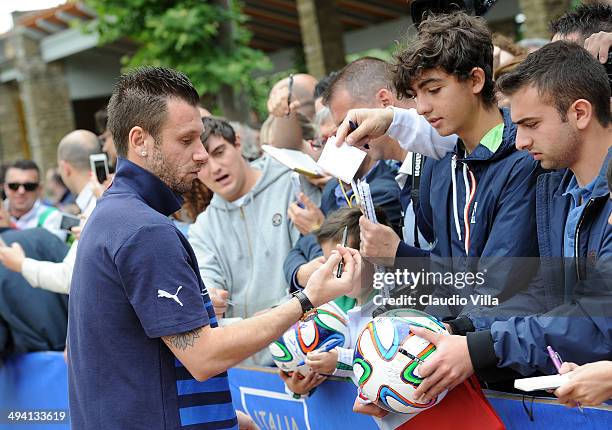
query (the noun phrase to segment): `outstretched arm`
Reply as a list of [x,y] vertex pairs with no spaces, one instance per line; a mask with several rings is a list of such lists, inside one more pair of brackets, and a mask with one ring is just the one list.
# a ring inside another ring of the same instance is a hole
[[[197,380],[205,380],[226,370],[266,347],[271,342],[279,337],[303,315],[299,301],[295,298],[265,313],[229,326],[213,328],[206,326],[182,333],[161,337],[173,353]],[[337,252],[333,253],[324,265],[312,275],[304,291],[307,296],[315,307],[327,302],[350,291],[359,282],[361,261],[358,251],[340,247]],[[340,279],[335,277],[335,270],[342,257],[345,261],[345,269]]]

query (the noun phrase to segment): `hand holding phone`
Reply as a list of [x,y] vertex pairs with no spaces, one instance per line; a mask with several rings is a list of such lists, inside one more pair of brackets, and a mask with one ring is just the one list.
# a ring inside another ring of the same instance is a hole
[[62,213],[62,216],[60,224],[60,229],[70,231],[72,227],[74,227],[80,225],[80,217],[65,213]]
[[96,176],[100,184],[104,183],[109,175],[109,169],[107,156],[103,153],[90,155],[90,166],[91,170]]
[[300,180],[300,175],[296,172],[292,172],[291,175],[292,191],[295,197],[297,203],[300,208],[304,208],[305,207],[303,203],[302,203],[300,199],[300,195],[303,191],[302,186]]

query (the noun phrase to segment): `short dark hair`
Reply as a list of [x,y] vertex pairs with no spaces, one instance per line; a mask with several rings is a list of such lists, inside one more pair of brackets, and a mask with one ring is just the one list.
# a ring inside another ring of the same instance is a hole
[[393,81],[399,96],[411,97],[414,95],[411,88],[412,84],[424,71],[439,68],[455,76],[460,80],[465,80],[469,78],[471,70],[475,67],[481,68],[485,75],[485,82],[480,95],[485,105],[494,105],[496,101],[493,78],[493,47],[491,33],[483,19],[479,17],[470,16],[462,12],[458,12],[451,14],[431,15],[419,25],[416,40],[406,49],[397,55]]
[[332,71],[327,75],[320,80],[318,82],[315,87],[314,92],[313,98],[316,99],[320,97],[323,97],[333,79],[338,75],[339,71]]
[[199,96],[189,79],[182,73],[168,68],[147,66],[133,70],[121,76],[116,84],[107,108],[108,116],[108,127],[112,134],[117,153],[121,157],[127,156],[129,131],[136,126],[140,126],[158,142],[159,136],[167,115],[167,101],[170,97],[183,100],[195,107],[199,102]]
[[579,6],[574,10],[568,12],[556,20],[550,23],[550,30],[553,35],[558,34],[565,36],[574,33],[579,33],[582,42],[593,34],[600,32],[612,32],[612,6],[600,3],[593,3],[591,4],[583,4]]
[[[318,242],[321,243],[329,241],[333,241],[341,244],[344,227],[348,227],[348,236],[347,245],[358,250],[360,246],[360,231],[359,220],[362,214],[361,210],[356,207],[351,208],[341,208],[333,212],[326,217],[319,229],[314,232]],[[385,214],[379,207],[375,209],[378,222],[385,225],[389,226],[388,219]]]
[[372,103],[377,91],[382,88],[392,90],[393,88],[391,77],[392,66],[384,60],[372,57],[363,57],[350,63],[340,70],[336,76],[332,78],[328,88],[323,95],[323,104],[327,106],[337,91],[341,89],[347,90],[353,99],[362,101],[366,103]]
[[567,117],[567,112],[572,103],[579,99],[588,100],[593,106],[596,118],[602,126],[607,127],[611,120],[610,105],[610,87],[605,69],[589,52],[575,43],[564,41],[559,41],[548,44],[532,53],[520,64],[513,70],[501,77],[497,82],[498,88],[502,93],[510,96],[526,86],[533,85],[537,89],[540,96],[555,106],[561,117],[565,121]]
[[233,146],[236,146],[236,135],[234,130],[227,120],[216,117],[203,117],[202,120],[204,126],[204,130],[201,136],[201,141],[208,150],[208,140],[211,136],[221,137]]
[[30,160],[22,159],[23,160],[18,160],[14,161],[7,166],[5,172],[5,176],[6,174],[10,168],[14,168],[22,170],[35,170],[40,180],[40,170],[38,166],[34,161]]

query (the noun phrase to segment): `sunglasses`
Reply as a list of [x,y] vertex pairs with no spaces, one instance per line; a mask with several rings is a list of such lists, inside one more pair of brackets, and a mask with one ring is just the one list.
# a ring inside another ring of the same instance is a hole
[[28,182],[26,183],[8,183],[7,185],[12,191],[16,191],[22,186],[23,186],[25,191],[30,192],[34,191],[39,187],[39,183],[33,182]]

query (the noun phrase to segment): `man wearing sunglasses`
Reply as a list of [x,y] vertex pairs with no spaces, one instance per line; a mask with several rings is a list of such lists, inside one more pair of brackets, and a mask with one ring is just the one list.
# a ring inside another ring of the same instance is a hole
[[4,203],[5,209],[9,212],[11,224],[16,228],[21,230],[31,228],[42,227],[59,237],[63,242],[66,238],[66,232],[59,229],[61,218],[61,214],[56,208],[43,204],[40,200],[41,189],[40,180],[40,171],[36,163],[30,160],[17,160],[6,169],[4,188],[7,198]]

